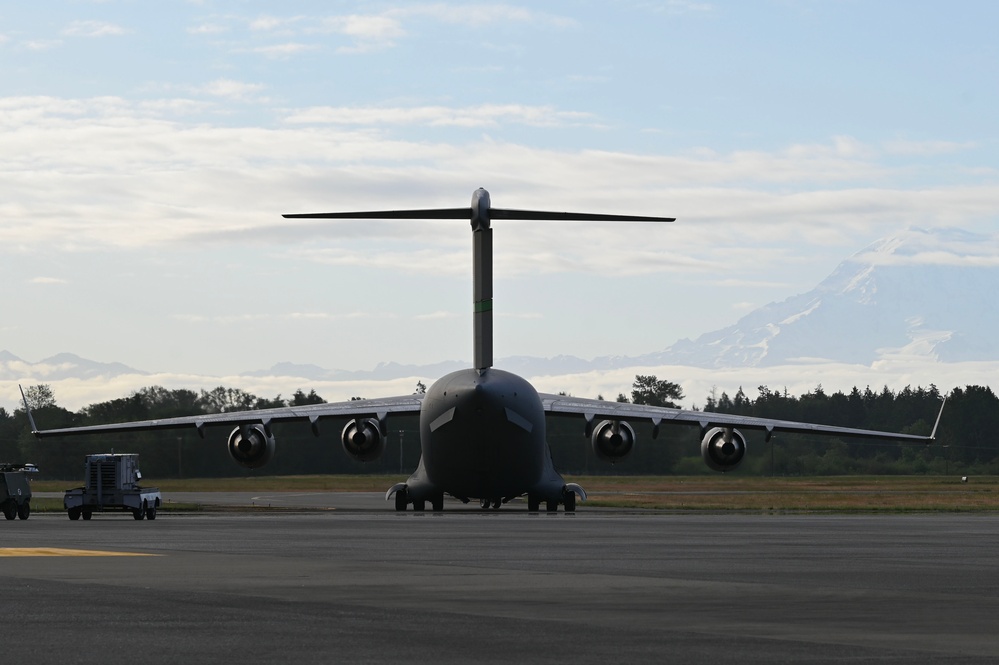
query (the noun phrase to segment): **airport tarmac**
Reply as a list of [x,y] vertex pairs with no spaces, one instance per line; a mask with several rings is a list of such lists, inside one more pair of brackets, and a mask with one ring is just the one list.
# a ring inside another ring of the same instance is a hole
[[[42,663],[392,662],[477,663],[605,662],[748,663],[995,663],[999,657],[999,563],[999,515],[842,516],[661,514],[582,509],[575,514],[531,514],[513,505],[495,512],[465,509],[398,514],[377,495],[327,497],[327,503],[375,499],[377,508],[350,509],[342,503],[306,512],[160,514],[156,521],[135,522],[128,514],[98,514],[90,521],[70,522],[64,514],[35,514],[27,521],[0,522],[0,556],[0,572],[6,620],[2,649],[7,661]],[[80,556],[108,552],[155,556]]]

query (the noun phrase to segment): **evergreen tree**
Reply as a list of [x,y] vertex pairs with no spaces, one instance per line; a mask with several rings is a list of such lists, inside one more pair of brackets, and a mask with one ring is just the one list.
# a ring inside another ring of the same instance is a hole
[[678,402],[683,399],[682,389],[678,384],[665,380],[660,380],[654,375],[636,375],[631,396],[631,401],[636,404],[676,408],[680,407],[674,400]]

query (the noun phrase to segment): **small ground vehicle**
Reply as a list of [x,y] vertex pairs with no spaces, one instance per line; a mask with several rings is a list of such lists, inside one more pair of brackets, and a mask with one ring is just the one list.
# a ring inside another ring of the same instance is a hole
[[115,511],[131,511],[135,520],[155,519],[157,510],[161,504],[161,496],[158,488],[141,488],[138,483],[141,479],[137,454],[124,454],[109,453],[86,455],[85,486],[66,490],[64,497],[64,505],[71,520],[77,520],[82,516],[84,520],[90,520],[94,512]]
[[32,464],[24,464],[0,463],[0,504],[4,517],[8,520],[12,520],[18,517],[22,520],[27,520],[30,514],[30,505],[31,491],[28,474],[37,473],[38,469]]

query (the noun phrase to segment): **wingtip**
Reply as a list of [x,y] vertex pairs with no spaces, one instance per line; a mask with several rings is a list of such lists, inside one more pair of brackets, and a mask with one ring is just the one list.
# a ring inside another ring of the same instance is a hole
[[19,383],[19,390],[22,396],[22,399],[31,430],[31,433],[37,437],[39,434],[38,428],[34,420],[33,415],[22,387]]
[[941,399],[941,406],[939,411],[933,428],[929,438],[929,442],[935,441],[938,428],[941,421],[942,416],[947,399],[945,394]]

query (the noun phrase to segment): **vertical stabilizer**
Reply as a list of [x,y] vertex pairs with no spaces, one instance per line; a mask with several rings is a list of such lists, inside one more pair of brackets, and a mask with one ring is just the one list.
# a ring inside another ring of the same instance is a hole
[[473,264],[473,347],[474,369],[483,370],[493,366],[493,319],[492,230],[490,226],[490,198],[487,191],[481,188],[473,193],[472,200]]

